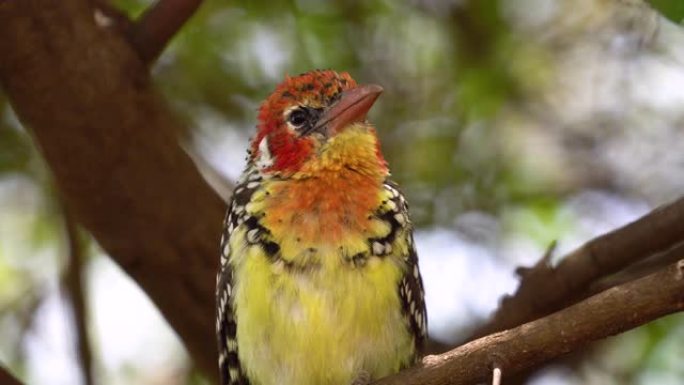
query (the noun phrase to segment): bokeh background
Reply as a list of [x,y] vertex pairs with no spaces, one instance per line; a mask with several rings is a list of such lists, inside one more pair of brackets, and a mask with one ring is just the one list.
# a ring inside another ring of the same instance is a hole
[[[321,67],[347,71],[359,82],[380,83],[386,90],[370,115],[378,130],[394,176],[409,198],[426,289],[431,337],[452,344],[484,322],[503,294],[515,291],[515,267],[534,263],[553,240],[558,240],[558,257],[595,236],[626,223],[682,194],[684,187],[684,27],[684,1],[652,1],[657,10],[637,0],[573,0],[255,1],[208,0],[175,39],[153,69],[155,83],[190,127],[181,140],[225,198],[229,195],[221,180],[235,180],[244,166],[245,147],[255,125],[256,108],[283,76]],[[81,268],[90,350],[98,384],[205,384],[175,334],[140,289],[84,234],[79,234],[83,260],[75,268],[66,256],[75,244],[48,171],[30,137],[0,93],[0,360],[28,384],[82,384],[71,301],[66,300],[69,273]],[[684,384],[684,316],[670,316],[542,368],[528,378],[529,384]],[[113,3],[134,18],[150,4],[141,0],[118,0]]]

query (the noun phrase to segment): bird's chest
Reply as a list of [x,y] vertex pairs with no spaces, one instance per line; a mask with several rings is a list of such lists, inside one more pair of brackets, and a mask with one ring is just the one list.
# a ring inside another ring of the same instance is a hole
[[[386,236],[390,231],[390,225],[373,214],[383,200],[382,192],[375,183],[349,175],[344,180],[312,181],[266,186],[246,208],[250,215],[259,217],[262,244],[251,244],[238,241],[247,238],[248,227],[237,227],[231,243],[234,278],[233,307],[237,318],[237,335],[240,364],[255,385],[329,385],[349,384],[358,376],[365,374],[377,378],[397,371],[410,360],[413,347],[401,309],[398,285],[405,268],[403,259],[392,255],[372,256],[369,239]],[[277,244],[277,252],[269,256],[262,242]],[[363,263],[358,264],[354,258],[363,254]]]
[[[248,256],[236,267],[233,306],[238,317],[237,335],[240,362],[249,378],[257,385],[329,385],[349,384],[357,377],[365,374],[377,378],[395,372],[410,359],[408,354],[398,356],[397,351],[410,352],[412,342],[405,331],[406,325],[401,313],[397,285],[401,275],[401,266],[389,259],[374,259],[362,268],[341,265],[332,268],[324,265],[307,271],[295,271],[276,266],[261,255],[257,247],[247,249]],[[339,260],[340,256],[325,256],[324,259]],[[248,276],[249,281],[239,279]]]
[[328,176],[285,183],[274,183],[265,187],[258,197],[247,206],[248,212],[260,218],[259,222],[268,233],[268,237],[279,246],[279,259],[301,266],[312,264],[327,264],[331,268],[358,254],[368,251],[368,240],[374,237],[382,236],[390,231],[388,224],[375,216],[375,211],[381,204],[383,197],[380,183],[352,172],[346,173],[332,173]]
[[276,237],[287,238],[289,234],[305,243],[331,243],[344,241],[345,236],[355,232],[361,233],[369,231],[369,216],[380,203],[380,183],[351,172],[350,173],[332,173],[328,176],[272,185],[268,189],[268,198],[263,201],[264,212],[269,214],[261,221]]

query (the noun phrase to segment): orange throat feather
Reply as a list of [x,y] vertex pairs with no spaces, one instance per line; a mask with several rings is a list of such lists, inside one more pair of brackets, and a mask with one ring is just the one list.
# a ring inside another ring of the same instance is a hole
[[372,220],[369,216],[380,203],[380,193],[383,182],[389,173],[386,164],[379,151],[379,146],[374,130],[366,123],[356,123],[315,150],[317,154],[308,159],[299,170],[287,178],[277,180],[269,190],[269,198],[265,205],[269,216],[263,222],[277,236],[286,237],[286,234],[297,234],[297,241],[304,245],[339,244],[349,236],[360,235],[367,232]]

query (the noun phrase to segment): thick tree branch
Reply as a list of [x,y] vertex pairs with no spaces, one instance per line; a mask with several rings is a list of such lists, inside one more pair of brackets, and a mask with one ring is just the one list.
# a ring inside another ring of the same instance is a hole
[[191,17],[202,2],[202,0],[157,0],[157,2],[148,8],[138,21],[134,25],[132,31],[131,40],[135,49],[145,63],[150,64],[159,56],[170,40],[190,17]]
[[22,383],[18,380],[0,363],[0,385],[22,385]]
[[215,375],[216,356],[214,338],[214,277],[217,264],[217,245],[225,204],[201,177],[193,163],[177,142],[176,133],[182,131],[180,123],[152,87],[146,67],[121,34],[96,24],[92,4],[86,0],[23,0],[0,2],[0,82],[22,122],[32,133],[49,165],[68,208],[77,220],[92,233],[100,244],[147,293],[182,339],[199,366],[209,375]]
[[468,385],[485,381],[491,376],[492,369],[496,366],[503,370],[504,382],[506,377],[577,349],[587,343],[620,333],[672,313],[684,310],[684,259],[660,271],[635,281],[609,289],[586,300],[546,317],[509,330],[490,335],[471,342],[441,355],[426,357],[422,366],[415,367],[379,381],[374,385]]
[[638,220],[594,239],[562,258],[557,267],[551,266],[547,257],[542,258],[535,266],[521,272],[521,283],[515,294],[504,299],[491,320],[473,334],[474,338],[516,326],[551,313],[582,297],[590,294],[586,289],[593,283],[621,270],[635,262],[647,258],[653,254],[678,244],[684,240],[684,197],[674,202],[656,209]]

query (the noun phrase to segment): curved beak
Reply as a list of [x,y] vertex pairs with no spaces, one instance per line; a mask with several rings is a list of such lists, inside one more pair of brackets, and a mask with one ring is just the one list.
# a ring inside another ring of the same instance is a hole
[[330,137],[342,130],[348,125],[352,123],[364,121],[368,112],[384,89],[381,86],[373,84],[367,84],[343,92],[339,100],[325,110],[312,130],[320,132],[327,137]]

